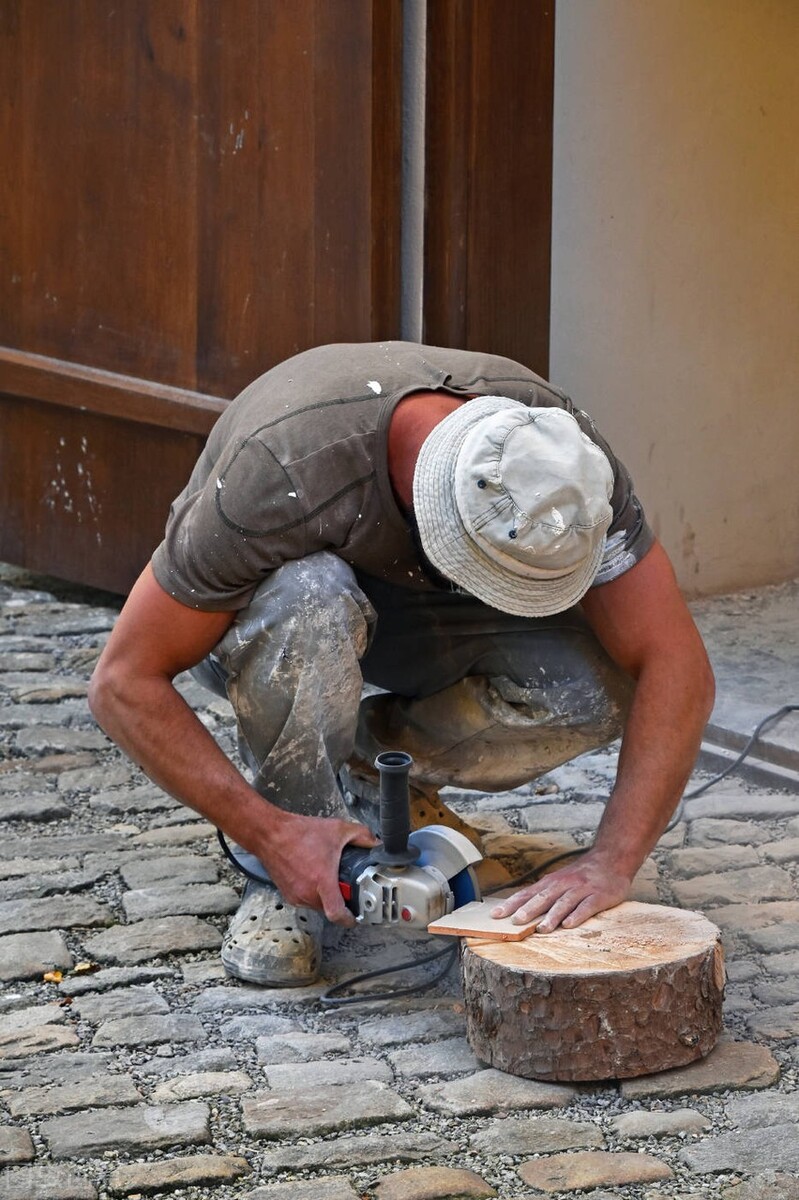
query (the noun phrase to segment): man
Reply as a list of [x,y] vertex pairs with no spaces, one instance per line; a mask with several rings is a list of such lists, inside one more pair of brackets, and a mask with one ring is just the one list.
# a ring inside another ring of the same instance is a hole
[[[623,732],[617,779],[591,851],[497,906],[494,914],[539,919],[539,930],[573,926],[624,899],[633,877],[665,828],[689,776],[712,701],[712,676],[704,650],[663,550],[649,530],[629,476],[590,421],[566,396],[521,365],[493,355],[394,342],[320,347],[280,364],[245,389],[217,423],[184,491],[172,506],[164,541],[134,587],[94,674],[89,701],[100,724],[160,786],[208,818],[263,863],[275,887],[249,885],[223,945],[223,962],[232,975],[273,986],[312,982],[319,969],[322,916],[342,926],[353,923],[337,886],[337,865],[344,845],[371,846],[369,765],[383,748],[403,749],[414,757],[414,822],[462,824],[437,798],[436,786],[449,783],[493,791],[515,786]],[[187,668],[230,697],[238,719],[241,751],[253,777],[248,783],[174,689],[172,679]],[[350,821],[344,796],[368,824]]]

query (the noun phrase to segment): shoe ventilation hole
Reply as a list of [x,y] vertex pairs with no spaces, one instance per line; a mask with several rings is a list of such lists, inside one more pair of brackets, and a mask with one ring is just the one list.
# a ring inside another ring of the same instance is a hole
[[299,920],[302,922],[307,923],[308,918],[307,917],[303,915],[299,915]]
[[298,945],[300,944],[300,939],[296,937],[291,938],[292,942]]
[[277,910],[282,910],[284,906],[282,903],[279,902],[275,904],[276,911]]

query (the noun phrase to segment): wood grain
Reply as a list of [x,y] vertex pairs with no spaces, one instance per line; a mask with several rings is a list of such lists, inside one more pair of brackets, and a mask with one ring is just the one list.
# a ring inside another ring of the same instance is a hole
[[521,925],[513,922],[512,917],[502,918],[494,918],[489,914],[499,901],[495,898],[488,901],[473,901],[440,918],[428,925],[428,933],[450,936],[460,936],[492,941],[518,941],[526,938],[535,931],[536,923],[532,922]]

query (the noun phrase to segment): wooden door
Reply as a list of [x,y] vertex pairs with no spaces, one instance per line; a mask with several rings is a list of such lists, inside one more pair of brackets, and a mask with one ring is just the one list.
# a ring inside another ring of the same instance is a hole
[[1,0],[0,13],[0,385],[0,559],[114,590],[126,591],[160,538],[169,502],[182,485],[211,425],[231,397],[270,365],[316,343],[399,336],[400,0]]

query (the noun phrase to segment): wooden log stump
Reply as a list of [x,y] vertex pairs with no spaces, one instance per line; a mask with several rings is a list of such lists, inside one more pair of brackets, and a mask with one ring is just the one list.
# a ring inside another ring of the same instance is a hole
[[628,1078],[686,1065],[710,1053],[721,1030],[725,970],[719,930],[700,913],[629,901],[593,918],[576,929],[533,935],[522,941],[464,940],[461,961],[469,1042],[475,1054],[486,1063],[512,1074],[540,1080],[577,1081]]

